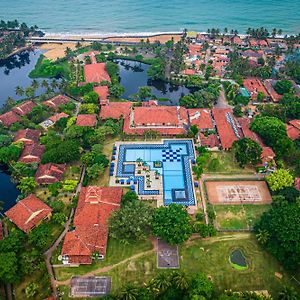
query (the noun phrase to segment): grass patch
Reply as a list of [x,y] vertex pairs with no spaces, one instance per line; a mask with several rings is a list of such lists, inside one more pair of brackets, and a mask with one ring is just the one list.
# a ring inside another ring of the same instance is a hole
[[263,205],[256,205],[249,204],[245,205],[214,205],[214,209],[216,213],[216,219],[217,227],[220,229],[238,230],[245,229],[251,229],[265,211],[269,210],[271,206],[269,204]]
[[211,156],[204,170],[204,173],[222,173],[239,174],[243,173],[247,174],[252,174],[255,170],[252,168],[248,167],[242,168],[236,163],[233,152],[227,151],[220,151],[218,152],[211,152]]
[[41,55],[38,60],[36,64],[34,69],[29,73],[29,77],[32,78],[56,78],[62,76],[69,80],[71,71],[70,66],[67,60],[65,59],[58,60],[54,62],[48,59],[46,59],[44,55]]
[[91,265],[82,265],[78,267],[70,268],[71,267],[61,268],[56,268],[55,271],[56,278],[59,280],[64,280],[70,278],[74,275],[82,275],[93,270],[107,266],[117,263],[138,253],[146,251],[152,249],[152,245],[150,241],[143,241],[135,243],[130,244],[126,244],[122,243],[118,240],[109,237],[106,256],[104,260],[94,263]]

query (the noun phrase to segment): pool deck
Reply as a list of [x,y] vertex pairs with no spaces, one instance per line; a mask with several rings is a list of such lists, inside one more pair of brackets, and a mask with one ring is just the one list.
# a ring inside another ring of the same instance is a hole
[[[164,206],[164,196],[163,179],[163,175],[159,174],[159,175],[147,165],[144,166],[142,162],[133,162],[125,162],[122,164],[127,165],[125,164],[135,165],[134,177],[139,176],[143,176],[145,179],[145,183],[144,190],[157,190],[159,194],[155,195],[142,195],[138,194],[140,200],[155,200],[157,203],[157,207]],[[163,140],[147,141],[119,141],[115,143],[116,148],[114,156],[116,160],[110,161],[115,163],[115,165],[112,176],[110,176],[109,185],[112,186],[116,186],[126,188],[130,188],[134,183],[132,179],[129,184],[127,183],[128,177],[121,177],[117,176],[117,169],[118,162],[120,145],[138,145],[145,144],[152,145],[150,144],[157,145],[164,144],[165,141],[171,139],[161,139]],[[195,191],[193,183],[195,181],[191,173],[192,183],[192,190],[194,197],[195,201],[195,205],[188,206],[188,210],[192,212],[197,209],[197,204]],[[174,139],[174,142],[179,141],[191,141],[191,139]],[[190,170],[192,170],[192,165],[190,160],[189,162],[190,166]],[[195,147],[193,142],[193,149],[196,156]],[[123,179],[124,183],[122,184],[119,182]],[[137,184],[135,184],[135,190],[137,190]]]

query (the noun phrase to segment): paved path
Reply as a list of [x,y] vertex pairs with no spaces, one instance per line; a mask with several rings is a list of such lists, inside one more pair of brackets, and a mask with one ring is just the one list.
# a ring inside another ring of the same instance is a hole
[[224,89],[222,84],[221,86],[220,93],[217,104],[216,103],[215,108],[229,108],[231,107],[227,102]]
[[202,176],[199,180],[199,186],[201,197],[203,212],[204,212],[205,222],[208,226],[209,222],[209,220],[207,212],[206,199],[205,194],[203,190],[203,183],[204,185],[202,178]]

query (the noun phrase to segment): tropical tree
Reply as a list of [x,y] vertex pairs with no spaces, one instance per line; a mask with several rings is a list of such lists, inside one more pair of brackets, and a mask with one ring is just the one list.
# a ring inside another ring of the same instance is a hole
[[35,90],[37,90],[38,89],[40,85],[38,81],[34,79],[31,84],[31,87]]
[[187,240],[191,236],[192,232],[192,227],[190,222],[190,218],[184,206],[175,204],[171,204],[168,206],[162,206],[156,209],[153,220],[152,225],[153,234],[159,237],[170,244],[181,244]]
[[138,296],[138,291],[139,291],[137,287],[131,284],[128,284],[124,286],[119,293],[118,298],[118,299],[123,300],[136,300]]
[[285,285],[283,289],[279,294],[278,300],[296,300],[300,298],[300,296],[293,287],[286,286]]
[[34,177],[23,177],[20,181],[17,187],[21,192],[23,195],[27,195],[33,192],[37,185],[36,181],[35,181]]
[[89,178],[95,179],[97,178],[104,172],[105,168],[102,164],[96,163],[95,164],[91,165],[93,166],[87,167],[87,174]]
[[268,183],[272,191],[277,191],[287,187],[291,187],[292,186],[294,182],[294,178],[293,177],[288,170],[283,169],[279,169],[275,171],[267,176],[266,175],[266,180]]
[[188,291],[189,299],[201,299],[201,296],[205,298],[202,299],[210,299],[212,295],[213,289],[213,283],[208,279],[206,275],[202,273],[198,273],[192,278]]
[[268,232],[269,231],[259,229],[258,233],[256,235],[257,239],[260,244],[265,245],[267,243],[270,236]]
[[25,91],[24,90],[22,87],[18,86],[17,86],[15,90],[15,92],[17,96],[23,96]]
[[27,87],[25,90],[25,94],[27,98],[33,98],[35,95],[35,90],[30,86],[31,87]]
[[171,280],[173,284],[177,288],[181,290],[187,290],[189,286],[189,280],[185,272],[174,271],[171,275]]

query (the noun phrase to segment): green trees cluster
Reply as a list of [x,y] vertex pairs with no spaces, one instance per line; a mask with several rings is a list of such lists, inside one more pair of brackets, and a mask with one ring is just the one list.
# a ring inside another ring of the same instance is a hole
[[267,176],[266,179],[272,191],[277,191],[287,187],[292,187],[294,182],[294,178],[293,177],[288,170],[283,169],[279,169],[275,171]]
[[292,93],[293,91],[293,85],[291,81],[287,80],[280,80],[275,83],[274,88],[278,94],[282,95],[286,93]]

